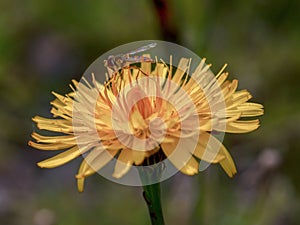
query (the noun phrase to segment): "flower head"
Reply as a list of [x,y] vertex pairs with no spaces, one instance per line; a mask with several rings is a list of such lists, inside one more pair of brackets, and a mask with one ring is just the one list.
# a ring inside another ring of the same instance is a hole
[[53,92],[56,98],[52,103],[53,120],[37,116],[33,118],[39,129],[59,133],[55,136],[41,135],[34,132],[32,136],[37,142],[30,141],[29,145],[42,150],[64,150],[53,157],[38,163],[41,168],[53,168],[66,163],[83,154],[84,158],[77,174],[78,186],[79,191],[83,191],[84,179],[100,170],[111,161],[115,160],[112,176],[118,179],[124,176],[131,168],[160,162],[166,159],[183,174],[192,175],[199,173],[199,162],[218,163],[231,178],[236,172],[235,165],[228,151],[214,134],[219,132],[242,133],[253,131],[259,127],[259,120],[251,118],[263,114],[263,105],[247,102],[251,97],[250,93],[246,90],[237,91],[238,80],[227,81],[228,74],[221,70],[215,77],[203,59],[190,76],[190,59],[182,58],[177,67],[163,62],[142,62],[138,65],[124,67],[110,75],[104,84],[100,84],[93,75],[91,81],[85,79],[80,83],[73,80],[72,92],[63,96]]

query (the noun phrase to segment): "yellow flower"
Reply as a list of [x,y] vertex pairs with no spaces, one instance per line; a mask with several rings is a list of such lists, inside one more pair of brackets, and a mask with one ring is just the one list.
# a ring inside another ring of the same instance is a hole
[[116,178],[121,178],[129,171],[132,166],[143,166],[152,156],[159,155],[161,160],[166,158],[181,172],[188,175],[193,175],[199,173],[199,161],[202,160],[209,163],[219,163],[230,178],[236,173],[235,165],[229,153],[219,140],[214,136],[214,132],[244,133],[252,131],[259,127],[259,120],[251,118],[247,120],[244,118],[258,116],[263,114],[263,105],[247,102],[251,97],[250,93],[246,90],[237,91],[238,80],[227,81],[228,73],[224,73],[222,69],[217,76],[212,75],[208,65],[202,60],[190,77],[189,74],[191,60],[182,57],[177,67],[161,62],[142,62],[140,67],[134,66],[123,68],[109,76],[104,84],[100,84],[92,75],[92,80],[79,83],[73,80],[72,92],[63,96],[53,92],[56,98],[51,104],[54,119],[49,119],[37,116],[32,119],[39,129],[60,133],[55,136],[41,135],[35,132],[31,135],[37,142],[29,141],[29,145],[35,148],[43,150],[65,150],[53,157],[38,163],[41,168],[53,168],[66,163],[77,157],[85,155],[76,177],[78,181],[78,190],[83,191],[85,177],[92,175],[113,160],[117,158],[112,176]]

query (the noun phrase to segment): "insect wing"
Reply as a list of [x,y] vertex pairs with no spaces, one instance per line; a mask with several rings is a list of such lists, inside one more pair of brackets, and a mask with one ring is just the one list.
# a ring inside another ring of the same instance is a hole
[[142,56],[136,56],[132,57],[128,57],[126,58],[126,62],[130,63],[145,62],[154,62],[154,60],[148,57]]
[[131,55],[142,52],[146,51],[152,48],[156,47],[157,43],[152,43],[147,45],[146,45],[139,48],[131,51],[126,54],[123,55]]

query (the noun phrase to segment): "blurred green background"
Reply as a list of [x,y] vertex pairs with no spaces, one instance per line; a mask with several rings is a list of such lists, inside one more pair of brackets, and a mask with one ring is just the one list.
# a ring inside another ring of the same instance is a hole
[[99,176],[89,177],[84,194],[77,194],[75,176],[80,160],[52,170],[41,170],[35,164],[50,154],[35,150],[26,145],[32,131],[36,129],[30,119],[35,115],[50,117],[50,101],[54,99],[50,92],[67,93],[71,78],[79,79],[87,67],[103,53],[124,43],[146,39],[158,39],[176,42],[190,49],[213,64],[212,70],[216,72],[227,62],[230,79],[239,78],[239,87],[248,89],[254,97],[253,101],[265,104],[265,114],[261,119],[260,130],[244,135],[226,135],[225,143],[235,159],[239,171],[235,179],[229,179],[216,164],[193,178],[178,174],[162,184],[163,206],[167,224],[240,225],[300,225],[300,177],[299,173],[300,151],[300,0],[256,0],[250,1],[222,0],[167,0],[148,0],[72,1],[0,0],[0,196],[0,225],[81,225],[120,224],[137,225],[150,224],[146,206],[141,196],[142,190],[113,183]]

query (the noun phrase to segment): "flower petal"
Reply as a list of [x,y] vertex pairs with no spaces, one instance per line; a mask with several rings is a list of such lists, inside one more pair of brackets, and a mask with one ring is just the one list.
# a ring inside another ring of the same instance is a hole
[[229,177],[233,177],[237,172],[234,162],[231,156],[224,146],[222,144],[223,148],[223,152],[226,154],[226,158],[225,159],[220,161],[220,164]]
[[71,135],[57,136],[47,136],[41,135],[35,132],[33,132],[31,136],[39,143],[39,142],[44,143],[66,143],[74,145],[76,144],[75,136]]
[[118,152],[118,150],[114,150],[106,151],[103,146],[99,146],[91,151],[86,157],[82,163],[82,165],[79,170],[77,175],[75,176],[78,178],[86,177],[91,175],[93,174],[104,167],[109,161],[113,159],[113,158]]
[[191,175],[190,176],[197,174],[199,171],[199,163],[194,157],[190,157],[190,158],[180,170],[183,173],[187,175]]
[[59,143],[43,144],[39,144],[32,141],[29,141],[28,144],[30,146],[40,150],[51,150],[49,151],[56,150],[61,150],[69,148],[73,146],[75,144],[65,143],[67,144],[63,143]]
[[130,149],[123,149],[121,151],[115,166],[114,172],[112,176],[116,178],[120,178],[125,174],[128,172],[132,165],[133,161],[132,153]]
[[[220,141],[210,134],[205,132],[200,134],[198,140],[197,140],[195,135],[189,138],[185,138],[180,140],[181,143],[184,148],[176,149],[180,139],[173,138],[173,142],[161,143],[161,146],[164,152],[177,169],[182,170],[185,174],[192,175],[196,173],[195,170],[196,162],[192,158],[192,154],[196,157],[207,162],[215,163],[219,163],[228,175],[228,176],[232,177],[236,173],[236,169],[233,161],[230,155],[227,150]],[[195,147],[193,143],[197,143]]]
[[[202,140],[207,139],[205,140],[209,140],[207,143],[206,147],[205,158],[202,159],[209,162],[218,163],[219,163],[228,175],[230,177],[237,173],[236,168],[234,162],[231,156],[223,144],[216,138],[212,135],[207,133],[203,133],[202,136]],[[209,161],[209,160],[214,159],[213,161]],[[194,156],[196,152],[195,150],[194,154]]]
[[215,138],[210,134],[205,132],[201,132],[198,137],[198,141],[196,138],[195,140],[195,136],[192,136],[189,141],[194,143],[197,142],[197,144],[195,147],[195,149],[191,151],[192,154],[199,159],[212,163],[217,163],[224,159],[225,159],[225,155],[222,149],[222,144]]
[[132,157],[135,164],[136,165],[140,165],[145,160],[146,156],[149,151],[145,152],[147,151],[141,151],[131,150],[132,152]]
[[[192,173],[193,169],[192,169],[194,164],[191,160],[190,165],[190,167],[187,166],[189,161],[193,157],[191,153],[188,151],[188,147],[184,149],[179,147],[181,147],[182,146],[178,146],[178,142],[186,139],[181,139],[181,140],[175,137],[172,137],[173,141],[171,142],[163,142],[161,143],[161,147],[163,151],[166,155],[168,160],[170,160],[175,167],[179,170],[184,169],[182,170],[188,173]],[[186,166],[188,167],[184,168],[182,168]]]
[[37,164],[39,167],[44,168],[52,168],[60,166],[76,158],[82,154],[78,147],[79,146],[74,146],[74,147],[55,156],[45,160],[38,163]]
[[85,178],[84,177],[82,178],[77,178],[77,187],[79,192],[83,192],[84,190],[84,184]]
[[71,121],[64,119],[52,119],[44,118],[39,116],[35,116],[32,120],[36,123],[38,128],[42,130],[47,130],[51,131],[64,133],[69,134],[71,134],[73,131],[72,125],[72,121]]
[[232,122],[226,125],[226,132],[233,133],[245,133],[250,132],[257,129],[259,126],[259,120],[257,119],[255,120],[240,120]]

